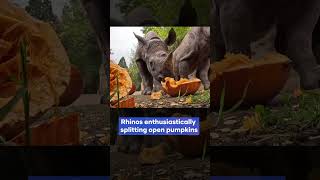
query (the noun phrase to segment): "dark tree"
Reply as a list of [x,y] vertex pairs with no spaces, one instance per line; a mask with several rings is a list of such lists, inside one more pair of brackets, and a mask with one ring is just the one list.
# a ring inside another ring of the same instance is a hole
[[128,66],[127,65],[124,57],[122,57],[119,62],[118,65],[123,68],[126,68],[127,70]]
[[38,19],[49,23],[55,27],[56,29],[58,22],[57,16],[54,15],[52,8],[52,4],[50,0],[29,0],[28,4],[25,9],[30,15]]
[[67,52],[71,63],[77,66],[81,72],[85,83],[85,93],[96,93],[99,86],[99,70],[101,63],[101,53],[98,46],[95,35],[91,27],[88,19],[82,5],[79,0],[70,0],[70,2],[65,6],[63,10],[62,21],[62,29],[60,35],[63,44]]

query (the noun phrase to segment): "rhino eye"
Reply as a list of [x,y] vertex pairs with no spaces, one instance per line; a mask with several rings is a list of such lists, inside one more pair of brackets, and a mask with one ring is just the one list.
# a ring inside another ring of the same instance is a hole
[[152,71],[155,71],[154,65],[155,65],[153,61],[151,61],[150,64]]

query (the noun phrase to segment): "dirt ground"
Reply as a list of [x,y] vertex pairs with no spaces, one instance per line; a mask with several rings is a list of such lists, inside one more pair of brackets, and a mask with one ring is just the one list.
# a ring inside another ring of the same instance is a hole
[[[285,127],[277,126],[260,129],[255,132],[251,132],[243,128],[243,120],[245,116],[252,115],[252,112],[246,111],[240,111],[232,113],[225,116],[223,124],[217,128],[211,130],[210,135],[210,146],[231,146],[229,145],[238,146],[259,146],[263,145],[274,146],[282,146],[299,145],[314,146],[320,144],[320,128],[312,128],[301,130],[294,124]],[[273,110],[276,111],[276,108]]]
[[187,103],[186,100],[187,97],[186,96],[182,97],[171,97],[168,95],[164,95],[158,100],[154,100],[150,99],[150,95],[141,95],[141,91],[138,91],[133,94],[134,98],[135,96],[136,108],[209,108],[210,104],[208,103]]

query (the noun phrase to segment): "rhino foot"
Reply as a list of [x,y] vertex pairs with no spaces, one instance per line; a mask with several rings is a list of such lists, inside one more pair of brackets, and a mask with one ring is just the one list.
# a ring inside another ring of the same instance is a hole
[[306,90],[310,90],[319,88],[320,72],[320,66],[317,66],[317,67],[312,70],[314,71],[311,71],[303,73],[300,74],[300,83],[302,88]]
[[208,90],[210,87],[210,83],[204,83],[203,85],[205,90]]
[[150,89],[152,88],[146,88],[142,91],[142,95],[151,95],[152,90]]

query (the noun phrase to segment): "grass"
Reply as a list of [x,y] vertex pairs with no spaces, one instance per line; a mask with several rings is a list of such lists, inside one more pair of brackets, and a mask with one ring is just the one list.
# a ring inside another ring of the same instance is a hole
[[[15,79],[14,81],[22,86],[17,92],[15,96],[5,105],[0,109],[0,121],[4,120],[10,111],[14,108],[21,98],[23,98],[24,109],[25,121],[26,141],[26,145],[30,145],[30,138],[29,117],[29,107],[30,97],[28,89],[27,67],[27,62],[28,64],[27,57],[27,46],[25,41],[22,41],[20,48],[21,62],[21,69],[22,71],[20,75],[20,78],[22,81]],[[0,144],[4,143],[7,141],[2,137],[0,135]]]
[[205,90],[203,91],[202,91],[193,95],[189,95],[188,97],[191,97],[192,103],[197,104],[209,104],[210,102],[210,90]]
[[[285,94],[281,95],[281,101],[280,99],[282,105],[276,109],[259,105],[255,106],[255,111],[260,114],[263,125],[266,127],[276,126],[277,127],[286,127],[289,125],[293,125],[302,130],[306,128],[320,128],[320,94],[314,93],[304,92],[301,96],[295,97],[290,94]],[[312,92],[320,92],[320,90],[316,90]]]

